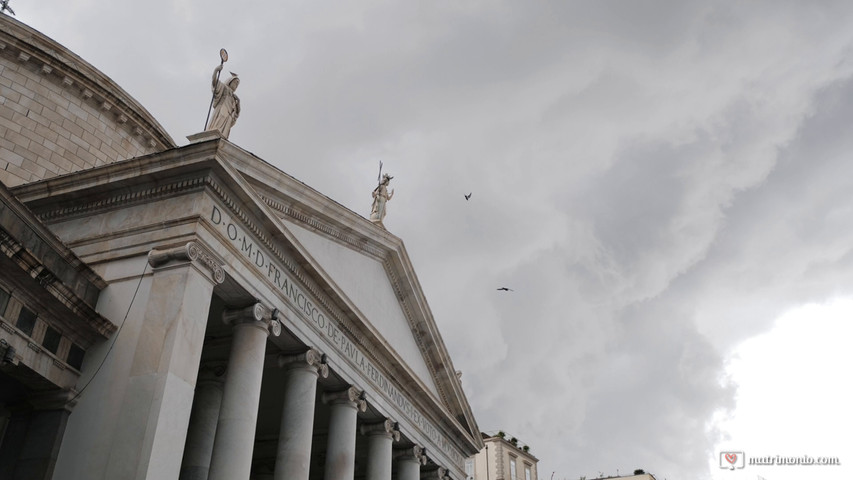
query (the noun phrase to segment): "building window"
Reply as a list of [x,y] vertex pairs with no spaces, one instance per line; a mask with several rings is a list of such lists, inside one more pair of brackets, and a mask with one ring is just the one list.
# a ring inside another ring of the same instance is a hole
[[4,316],[10,295],[8,292],[1,288],[0,289],[0,317]]
[[510,472],[511,480],[517,480],[517,466],[516,459],[514,458],[510,458]]
[[71,346],[66,360],[69,365],[78,370],[81,369],[85,351],[77,345],[73,344]]
[[467,480],[473,480],[474,478],[474,460],[471,458],[469,458],[465,460],[465,472]]
[[61,334],[56,330],[48,325],[44,337],[42,341],[42,346],[47,350],[54,354],[57,352],[61,338]]
[[532,476],[531,469],[529,466],[526,466],[525,469],[525,480],[532,480]]
[[31,336],[35,326],[36,318],[36,314],[31,311],[25,307],[22,307],[18,317],[16,325],[18,329],[28,336]]

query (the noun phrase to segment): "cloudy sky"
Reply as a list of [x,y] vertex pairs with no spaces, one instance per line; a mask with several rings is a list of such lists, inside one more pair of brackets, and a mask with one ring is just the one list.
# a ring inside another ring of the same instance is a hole
[[[848,1],[553,1],[307,1],[245,2],[44,0],[12,2],[17,18],[67,46],[115,80],[151,112],[179,144],[203,127],[209,100],[209,77],[223,46],[231,55],[225,69],[240,73],[242,114],[229,139],[366,217],[380,160],[395,178],[385,226],[405,242],[482,431],[504,430],[525,442],[540,459],[540,479],[625,474],[642,467],[660,479],[847,478],[853,477],[852,350],[853,278],[853,4]],[[749,456],[839,456],[842,466],[718,468],[720,451],[744,451]]]

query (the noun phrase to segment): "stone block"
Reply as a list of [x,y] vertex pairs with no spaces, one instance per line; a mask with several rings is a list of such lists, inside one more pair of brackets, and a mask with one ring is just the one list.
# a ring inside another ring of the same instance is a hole
[[[40,105],[38,109],[31,109],[27,116],[27,117],[31,119],[38,124],[46,127],[50,125],[50,123],[48,119],[40,113],[42,109]],[[35,132],[35,125],[33,129]]]
[[89,115],[86,119],[79,117],[74,120],[76,124],[82,128],[86,132],[91,134],[96,131],[95,127],[92,123],[87,120],[93,116]]
[[25,85],[27,81],[27,77],[18,72],[16,68],[7,68],[3,72],[3,77],[10,79],[13,83],[17,83],[23,85]]
[[30,112],[41,113],[43,106],[38,100],[33,97],[26,96],[22,96],[18,103],[20,105],[25,108]]
[[0,170],[0,182],[1,182],[8,187],[12,187],[20,185],[26,182],[19,177],[16,176],[6,170]]
[[[52,174],[48,176],[54,176],[60,173],[60,170],[58,166],[46,158],[41,156],[39,156],[37,160],[37,164],[48,172]],[[64,358],[64,356],[60,356],[60,358]]]
[[[15,144],[16,147],[20,147],[26,150],[29,146],[30,140],[26,137],[17,132],[13,131],[6,131],[5,139]],[[20,152],[15,152],[22,156]]]
[[[35,132],[43,137],[45,141],[42,143],[46,146],[52,150],[60,153],[64,153],[56,150],[49,146],[47,142],[55,144],[59,136],[56,132],[48,127],[52,124],[48,121],[48,125],[41,124],[41,121],[36,127]],[[48,117],[43,117],[46,119]]]
[[11,122],[3,125],[7,128],[9,128],[15,131],[19,131],[19,128],[13,128],[11,127],[18,124],[12,121],[16,112],[15,110],[4,104],[0,104],[0,119],[5,119]]
[[14,103],[19,102],[21,97],[21,93],[17,90],[11,87],[0,86],[0,96],[6,97],[6,103]]
[[59,93],[52,91],[50,91],[47,97],[49,101],[53,103],[60,108],[57,112],[61,114],[63,110],[67,112],[70,105],[69,100]]
[[14,166],[20,167],[25,159],[20,155],[5,147],[0,147],[0,158],[9,163],[7,170],[11,167]]
[[21,145],[16,145],[13,150],[16,153],[22,156],[25,160],[22,164],[22,168],[25,168],[31,171],[34,171],[26,167],[28,161],[34,163],[36,162],[37,156],[29,147],[29,144],[25,147],[19,146]]
[[36,96],[36,98],[40,97],[44,99],[48,98],[51,91],[44,83],[44,79],[36,80],[28,79],[25,85],[27,89],[33,92]]
[[13,116],[12,120],[21,125],[23,129],[34,131],[36,126],[36,122],[32,119],[27,116],[28,110],[24,113],[16,112]]
[[69,103],[68,111],[74,115],[85,120],[89,117],[89,113],[79,106],[73,103]]
[[32,173],[35,178],[45,178],[46,169],[37,164],[36,161],[27,159],[23,163],[22,168]]
[[13,83],[10,88],[14,91],[18,93],[23,97],[31,98],[35,98],[35,93],[24,85],[17,83]]
[[88,151],[92,151],[93,148],[96,149],[100,148],[102,141],[94,135],[88,131],[84,131],[82,137],[83,140],[88,143],[89,146]]
[[[16,176],[27,182],[34,180],[32,173],[14,164],[10,163],[7,167],[7,171]],[[10,152],[9,152],[10,155],[16,155]],[[1,150],[0,153],[4,153]],[[20,160],[23,162],[23,159]]]
[[43,108],[42,115],[48,119],[52,124],[55,124],[60,127],[64,119],[61,115],[54,110],[55,106],[50,108]]

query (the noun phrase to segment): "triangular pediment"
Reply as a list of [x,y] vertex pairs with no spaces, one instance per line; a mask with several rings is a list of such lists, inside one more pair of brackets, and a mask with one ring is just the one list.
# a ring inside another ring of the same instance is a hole
[[440,394],[432,373],[424,358],[423,350],[417,343],[409,321],[382,260],[349,247],[342,243],[308,228],[285,216],[283,220],[300,242],[325,271],[332,277],[337,285],[377,332],[386,347],[394,351],[438,399]]
[[256,157],[243,155],[226,156],[227,163],[237,170],[252,187],[259,200],[264,203],[287,231],[294,246],[323,278],[319,279],[330,288],[381,344],[395,363],[399,362],[417,381],[401,379],[407,384],[417,383],[478,443],[480,434],[469,405],[402,241],[392,234]]

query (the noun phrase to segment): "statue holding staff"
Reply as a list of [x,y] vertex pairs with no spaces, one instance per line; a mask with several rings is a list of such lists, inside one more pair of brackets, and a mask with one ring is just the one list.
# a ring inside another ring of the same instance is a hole
[[387,188],[392,177],[386,173],[387,174],[382,175],[379,184],[372,193],[373,201],[372,207],[369,219],[373,222],[383,226],[382,222],[386,214],[386,203],[393,197],[394,193],[393,188],[389,193]]
[[214,69],[212,81],[212,88],[213,96],[211,102],[211,107],[213,110],[213,115],[209,123],[205,128],[206,131],[217,130],[221,133],[222,137],[227,139],[231,129],[240,114],[240,103],[239,99],[235,93],[240,81],[236,73],[231,72],[231,78],[226,82],[220,82],[219,77],[227,57],[227,53],[223,48],[220,52],[220,56],[222,60],[221,64]]

